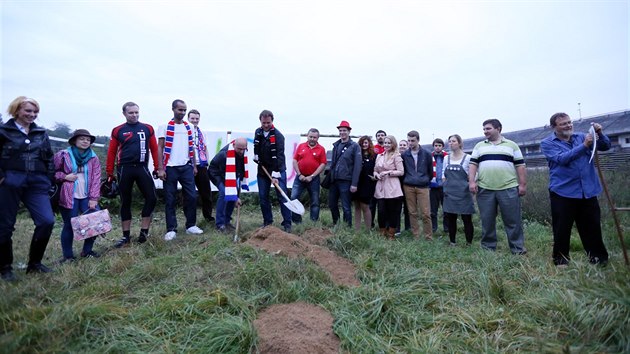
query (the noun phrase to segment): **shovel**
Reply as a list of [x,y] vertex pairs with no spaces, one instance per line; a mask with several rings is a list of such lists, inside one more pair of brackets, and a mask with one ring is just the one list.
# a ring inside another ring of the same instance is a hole
[[240,238],[238,235],[239,228],[240,222],[240,204],[238,204],[237,207],[237,213],[236,220],[235,233],[233,237],[233,243],[238,243],[240,239]]
[[264,166],[261,166],[266,175],[268,176],[274,185],[277,191],[279,191],[286,201],[286,202],[282,203],[291,211],[296,214],[303,215],[305,211],[304,207],[299,200],[290,200],[290,199],[278,184],[278,183],[274,182],[272,177]]

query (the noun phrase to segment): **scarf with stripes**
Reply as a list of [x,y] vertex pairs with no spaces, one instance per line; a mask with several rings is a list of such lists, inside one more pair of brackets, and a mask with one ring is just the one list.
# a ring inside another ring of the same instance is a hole
[[200,165],[198,166],[204,167],[208,166],[208,158],[206,154],[206,148],[203,134],[199,128],[200,127],[195,127],[197,136],[195,143],[198,154],[199,160],[196,162]]
[[238,181],[241,184],[240,189],[249,190],[247,179],[248,179],[248,171],[247,167],[248,163],[248,158],[246,154],[244,156],[244,175],[243,179],[239,181],[237,176],[236,159],[236,154],[234,148],[234,139],[228,146],[226,157],[225,182],[224,185],[225,189],[224,193],[226,201],[237,201],[239,197]]
[[[439,183],[437,180],[437,162],[435,158],[435,152],[433,152],[431,153],[432,159],[432,171],[433,173],[431,183],[436,185],[433,186],[436,187],[440,184]],[[440,154],[444,157],[446,157],[448,154],[445,150],[438,154]]]
[[[175,133],[175,120],[171,119],[167,126],[164,149],[164,160],[163,165],[166,166],[170,157],[171,152]],[[182,122],[187,130],[188,142],[189,153],[189,157],[191,161],[194,159],[193,140],[192,135],[192,131],[189,125],[186,121],[182,121]]]

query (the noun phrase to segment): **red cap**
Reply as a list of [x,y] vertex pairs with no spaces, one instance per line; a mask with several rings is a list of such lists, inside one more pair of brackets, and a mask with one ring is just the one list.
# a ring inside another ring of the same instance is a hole
[[347,128],[349,130],[353,129],[350,126],[349,122],[348,122],[344,120],[342,121],[341,122],[339,126],[337,126],[337,129],[342,128]]

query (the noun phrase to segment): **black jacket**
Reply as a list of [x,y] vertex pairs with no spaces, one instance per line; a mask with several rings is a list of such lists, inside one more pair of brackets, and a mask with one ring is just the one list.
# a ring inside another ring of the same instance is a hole
[[53,180],[54,175],[53,154],[48,135],[45,129],[32,122],[28,135],[26,135],[16,127],[15,119],[11,119],[0,126],[0,179],[5,177],[5,171],[10,170],[28,172],[39,172],[47,174]]
[[332,159],[331,165],[332,171],[332,176],[333,180],[342,180],[351,181],[351,186],[358,186],[359,178],[362,167],[361,149],[360,149],[359,145],[350,139],[347,143],[343,143],[342,143],[341,139],[333,144]]
[[[210,180],[214,185],[218,187],[219,183],[225,183],[225,173],[226,167],[227,153],[229,145],[226,145],[216,154],[210,162],[208,167],[208,171]],[[242,180],[245,174],[244,156],[240,157],[237,154],[235,159],[236,169],[236,177]]]
[[262,128],[258,128],[255,132],[254,141],[254,154],[258,156],[258,174],[264,175],[261,166],[264,166],[270,174],[273,172],[282,172],[286,170],[285,155],[285,138],[279,130],[275,128],[275,154],[273,153],[272,144],[270,140],[270,134],[266,137],[264,136],[264,132]]
[[405,172],[403,180],[403,184],[406,185],[423,188],[428,188],[433,175],[432,154],[421,147],[418,153],[418,163],[416,165],[410,149],[406,150],[401,156],[402,156]]

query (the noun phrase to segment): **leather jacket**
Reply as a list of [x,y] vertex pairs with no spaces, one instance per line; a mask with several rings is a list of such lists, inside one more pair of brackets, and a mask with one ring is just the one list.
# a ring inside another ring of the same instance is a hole
[[28,136],[17,128],[14,117],[5,123],[0,125],[0,179],[4,178],[7,170],[27,172],[37,172],[47,174],[52,181],[54,177],[53,154],[48,135],[45,129],[32,122]]

